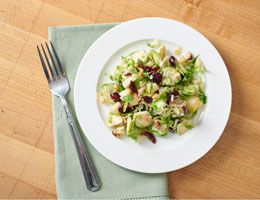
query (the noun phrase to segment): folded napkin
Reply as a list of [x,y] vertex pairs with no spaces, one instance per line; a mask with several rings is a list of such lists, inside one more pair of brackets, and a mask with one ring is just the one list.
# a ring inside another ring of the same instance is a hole
[[[81,130],[80,130],[88,151],[89,151],[102,183],[100,190],[93,192],[88,191],[86,187],[81,169],[69,128],[66,121],[66,117],[59,99],[54,96],[53,101],[54,140],[55,150],[56,174],[56,185],[58,198],[63,199],[149,199],[168,199],[168,191],[167,178],[166,174],[147,174],[135,172],[121,167],[104,158],[100,153],[95,150],[87,140]],[[102,24],[98,25],[93,25],[70,27],[49,27],[49,38],[52,42],[59,56],[62,65],[68,76],[71,88],[67,97],[72,113],[76,116],[74,109],[73,95],[74,81],[77,70],[81,60],[87,50],[94,41],[105,32],[117,24]]]

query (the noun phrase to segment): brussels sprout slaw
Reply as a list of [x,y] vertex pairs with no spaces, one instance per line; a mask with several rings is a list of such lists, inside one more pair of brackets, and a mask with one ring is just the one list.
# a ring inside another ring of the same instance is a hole
[[148,138],[151,142],[156,143],[156,136],[162,137],[172,133],[183,134],[194,127],[194,118],[199,109],[205,104],[207,100],[202,75],[206,70],[198,56],[195,57],[189,52],[183,55],[180,47],[174,50],[171,56],[165,46],[156,40],[149,44],[149,51],[143,50],[135,51],[126,56],[122,56],[122,62],[114,68],[114,73],[109,76],[111,82],[102,85],[97,95],[99,103],[112,105],[108,115],[107,126],[112,127],[112,132],[116,137],[127,136],[137,141],[139,137],[143,136]]

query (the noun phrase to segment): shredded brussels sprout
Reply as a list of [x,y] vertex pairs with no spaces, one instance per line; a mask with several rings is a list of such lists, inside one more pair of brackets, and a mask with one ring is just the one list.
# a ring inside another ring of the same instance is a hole
[[156,142],[155,136],[163,137],[170,133],[183,134],[195,126],[193,120],[199,110],[207,100],[203,78],[203,73],[205,73],[206,69],[201,60],[196,55],[195,57],[189,52],[183,56],[181,47],[171,51],[174,55],[167,55],[168,49],[157,40],[147,44],[150,49],[149,52],[143,49],[135,51],[127,55],[122,57],[121,63],[114,68],[114,73],[109,76],[111,82],[103,84],[97,96],[99,101],[103,104],[111,104],[112,106],[107,119],[107,125],[112,128],[112,132],[116,137],[127,136],[137,141],[139,137],[148,137],[153,143]]

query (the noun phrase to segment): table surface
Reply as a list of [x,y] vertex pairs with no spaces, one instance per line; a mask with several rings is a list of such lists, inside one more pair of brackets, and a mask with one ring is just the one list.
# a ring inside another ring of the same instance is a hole
[[135,18],[152,16],[172,18],[188,24],[203,33],[216,47],[223,57],[231,77],[233,92],[232,110],[228,124],[220,140],[208,154],[195,163],[183,169],[168,174],[170,194],[172,198],[260,198],[260,90],[260,0],[183,0],[179,1],[167,0],[81,0],[74,1],[64,0],[24,0],[0,0],[0,161],[0,198],[26,198],[39,199],[56,198],[55,184],[52,123],[51,96],[36,53],[36,45],[45,41],[48,37],[47,30],[48,26],[73,25],[124,21]]

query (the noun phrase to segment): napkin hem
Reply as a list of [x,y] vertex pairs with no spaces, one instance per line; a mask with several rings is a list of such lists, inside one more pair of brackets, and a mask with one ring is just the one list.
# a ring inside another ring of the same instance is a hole
[[129,197],[121,199],[122,200],[135,200],[144,199],[148,199],[163,198],[169,198],[169,195],[154,195],[150,196],[146,196],[134,197]]
[[96,23],[85,24],[74,26],[76,25],[60,26],[49,26],[48,28],[48,32],[50,36],[50,31],[52,31],[58,29],[66,29],[75,28],[79,29],[77,28],[88,27],[94,26],[98,27],[115,25],[115,26],[123,22],[114,22],[110,23],[100,23],[94,24]]

